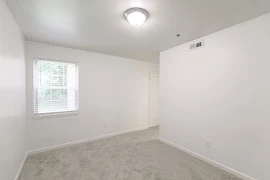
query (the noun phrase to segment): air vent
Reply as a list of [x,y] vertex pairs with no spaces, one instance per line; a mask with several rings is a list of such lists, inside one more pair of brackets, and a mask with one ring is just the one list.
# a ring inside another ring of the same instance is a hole
[[190,45],[190,50],[193,50],[198,48],[202,48],[204,45],[204,41],[202,40],[200,41]]

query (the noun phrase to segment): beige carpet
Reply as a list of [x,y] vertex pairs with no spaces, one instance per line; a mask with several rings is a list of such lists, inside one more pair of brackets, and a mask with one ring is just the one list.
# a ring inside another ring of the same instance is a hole
[[19,180],[240,180],[240,179],[191,156],[183,152],[169,146],[163,143],[158,140],[158,128],[150,128],[152,129],[127,134],[88,143],[68,147],[29,156],[26,161]]

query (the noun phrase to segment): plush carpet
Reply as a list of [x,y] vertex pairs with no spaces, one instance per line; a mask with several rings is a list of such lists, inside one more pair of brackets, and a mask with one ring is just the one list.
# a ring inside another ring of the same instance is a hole
[[50,151],[29,156],[27,159],[20,176],[20,180],[240,180],[240,179],[221,170],[208,164],[185,153],[163,143],[158,140],[158,128],[150,128],[150,129],[109,138]]

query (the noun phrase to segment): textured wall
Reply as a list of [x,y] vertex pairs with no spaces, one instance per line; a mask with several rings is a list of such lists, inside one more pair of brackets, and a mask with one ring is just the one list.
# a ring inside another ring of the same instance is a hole
[[25,121],[26,93],[25,88],[26,84],[25,77],[25,67],[24,44],[24,39],[18,26],[11,13],[6,5],[5,1],[0,0],[0,72],[0,142],[0,179],[7,180],[15,179],[14,178],[25,155]]
[[[129,130],[148,127],[148,95],[149,69],[158,68],[158,64],[151,63],[95,53],[73,49],[31,42],[27,42],[27,65],[28,111],[28,136],[29,142],[28,146],[29,150],[33,150],[46,147],[95,137]],[[77,116],[58,118],[52,118],[37,120],[32,118],[33,87],[32,78],[32,63],[34,57],[46,58],[54,60],[61,60],[78,62],[79,68],[79,115]]]
[[[269,69],[270,65],[269,41],[270,39],[270,14],[263,16],[210,35],[202,38],[205,43],[205,47],[200,49],[190,51],[188,46],[194,42],[184,44],[161,53],[160,71],[160,88],[161,120],[160,124],[161,130],[161,138],[167,140],[203,156],[250,176],[260,180],[266,180],[270,179],[269,169],[270,165],[270,132],[270,80],[269,82],[270,73]],[[212,141],[212,148],[207,148],[206,141]]]

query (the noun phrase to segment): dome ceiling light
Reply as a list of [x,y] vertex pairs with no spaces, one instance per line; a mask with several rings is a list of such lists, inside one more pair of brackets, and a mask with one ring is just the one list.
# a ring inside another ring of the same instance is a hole
[[135,26],[139,26],[143,24],[149,17],[149,13],[144,9],[135,7],[136,8],[127,9],[129,10],[125,11],[124,15],[127,20],[128,20],[131,25]]

